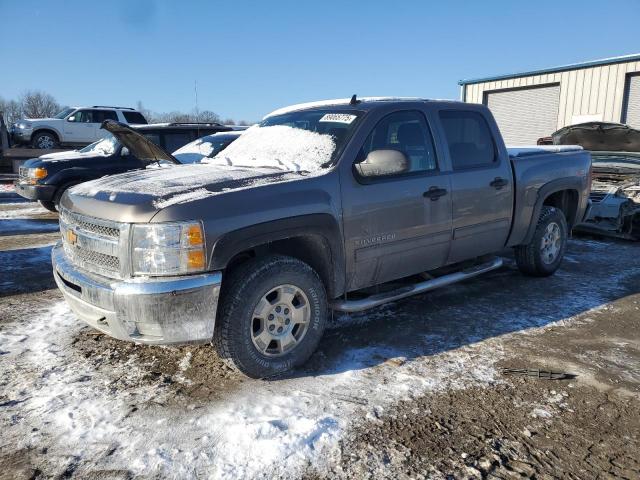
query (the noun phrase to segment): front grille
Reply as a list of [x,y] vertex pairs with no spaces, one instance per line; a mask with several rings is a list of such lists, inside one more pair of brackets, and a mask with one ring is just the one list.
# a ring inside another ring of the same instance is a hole
[[604,199],[607,195],[607,193],[605,192],[593,192],[592,190],[589,197],[593,203],[599,203],[604,200]]
[[125,224],[99,219],[78,214],[61,209],[60,218],[60,226],[65,253],[71,262],[88,271],[113,278],[122,278],[124,269],[118,254],[122,251],[120,237]]
[[26,180],[28,177],[28,168],[26,167],[19,167],[19,180]]
[[120,268],[120,263],[118,257],[105,254],[82,248],[75,247],[72,254],[78,259],[89,264],[96,265],[113,272],[119,272]]

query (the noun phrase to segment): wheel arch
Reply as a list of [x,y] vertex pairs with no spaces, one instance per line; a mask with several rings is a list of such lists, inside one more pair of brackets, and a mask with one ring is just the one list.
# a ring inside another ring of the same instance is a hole
[[59,143],[62,141],[62,137],[60,133],[55,129],[49,126],[45,126],[41,127],[36,127],[33,132],[30,139],[34,140],[37,135],[41,133],[50,133],[54,135]]
[[539,217],[543,206],[552,206],[561,210],[565,217],[569,231],[578,221],[578,216],[580,205],[580,193],[583,189],[579,178],[571,179],[559,179],[549,182],[541,187],[538,192],[537,198],[527,232],[522,242],[524,244],[530,242],[534,234]]
[[344,255],[341,230],[335,218],[328,214],[311,214],[301,216],[277,220],[247,227],[227,233],[217,240],[212,250],[210,264],[211,269],[229,272],[248,259],[274,253],[291,256],[307,263],[317,272],[324,284],[329,298],[335,298],[344,293],[345,284]]

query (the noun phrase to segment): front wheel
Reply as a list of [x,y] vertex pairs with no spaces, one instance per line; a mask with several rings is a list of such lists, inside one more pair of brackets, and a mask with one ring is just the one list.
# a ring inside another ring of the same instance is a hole
[[222,357],[230,361],[233,366],[248,376],[255,378],[263,378],[290,370],[305,363],[315,350],[322,336],[327,319],[327,300],[324,286],[318,275],[309,265],[295,258],[279,255],[269,256],[250,260],[231,273],[224,286],[214,338],[214,344]]
[[568,234],[568,227],[562,211],[554,207],[543,206],[534,234],[529,244],[515,247],[515,259],[520,271],[528,275],[542,277],[551,275],[559,268],[566,249]]
[[32,140],[32,147],[38,149],[53,149],[57,147],[58,143],[57,137],[53,133],[44,131],[46,132],[39,132],[35,134]]

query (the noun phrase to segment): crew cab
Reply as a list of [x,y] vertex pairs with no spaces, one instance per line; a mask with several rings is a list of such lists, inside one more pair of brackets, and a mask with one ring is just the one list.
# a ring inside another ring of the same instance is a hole
[[[212,135],[222,131],[229,134],[215,140],[218,149],[212,148],[210,152],[218,152],[220,147],[225,146],[240,134],[229,127],[216,123],[164,123],[135,126],[131,127],[161,149],[148,147],[149,142],[127,134],[130,129],[121,123],[122,132],[120,141],[104,129],[105,138],[77,151],[50,153],[27,161],[20,167],[18,179],[15,183],[16,193],[29,200],[37,201],[50,211],[57,211],[60,200],[65,191],[72,186],[90,180],[109,175],[145,168],[158,158],[169,163],[192,163],[196,156],[180,149],[194,142],[198,142],[199,137]],[[199,151],[207,148],[211,144],[203,139],[190,148]],[[165,153],[176,150],[177,158]]]
[[66,108],[51,118],[30,118],[22,119],[12,125],[11,136],[14,144],[30,144],[33,148],[44,149],[52,149],[64,145],[79,145],[84,146],[103,138],[104,132],[99,130],[102,122],[109,119],[128,124],[147,124],[145,117],[139,112],[129,107],[106,106],[96,105],[89,107],[70,107]]
[[89,325],[115,338],[146,344],[213,342],[221,357],[250,377],[267,377],[303,364],[316,349],[331,311],[357,312],[472,277],[500,267],[503,260],[495,255],[506,247],[514,248],[517,265],[526,275],[547,276],[559,269],[571,227],[582,220],[588,205],[591,158],[579,147],[529,148],[507,151],[493,116],[484,105],[416,99],[361,99],[354,98],[298,105],[273,112],[219,154],[196,165],[130,172],[85,183],[68,190],[61,200],[61,242],[51,250],[56,282],[74,312]]

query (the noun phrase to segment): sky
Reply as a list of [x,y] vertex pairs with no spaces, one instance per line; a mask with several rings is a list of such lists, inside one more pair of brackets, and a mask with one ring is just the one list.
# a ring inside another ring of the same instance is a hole
[[28,90],[44,90],[66,105],[109,105],[134,106],[139,101],[154,112],[191,111],[196,107],[196,85],[199,110],[212,110],[224,118],[255,121],[274,109],[294,103],[352,96],[413,96],[429,98],[459,98],[458,80],[529,70],[640,52],[640,0],[518,1],[346,1],[254,1],[68,0],[64,1],[0,0],[0,98],[11,99]]

